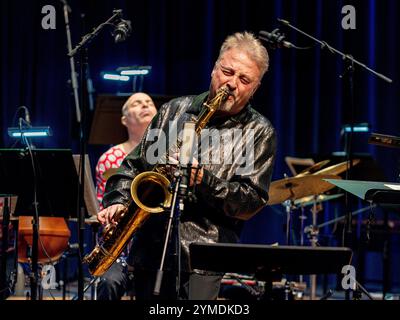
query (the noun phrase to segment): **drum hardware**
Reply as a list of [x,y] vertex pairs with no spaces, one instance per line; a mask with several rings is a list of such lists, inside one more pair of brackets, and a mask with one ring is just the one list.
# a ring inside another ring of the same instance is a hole
[[[253,299],[260,300],[265,299],[265,281],[257,280],[254,275],[249,275],[234,273],[226,273],[222,279],[221,284],[229,287],[224,291],[226,299],[243,299],[244,292],[248,292]],[[273,300],[299,300],[303,299],[306,288],[306,284],[288,280],[284,278],[279,281],[272,281],[272,290]],[[230,289],[229,286],[234,287],[239,287],[243,289],[242,291]]]
[[[318,239],[319,232],[319,228],[317,226],[317,213],[322,209],[318,209],[317,206],[316,198],[315,196],[314,204],[312,210],[311,209],[312,215],[312,225],[305,228],[304,233],[307,234],[308,238],[310,239],[311,245],[312,247],[316,247],[319,246]],[[313,275],[310,275],[310,299],[315,301],[316,297],[317,279],[315,274],[311,274]]]
[[239,286],[245,290],[254,298],[258,300],[263,296],[265,288],[264,287],[264,282],[258,281],[252,276],[245,275],[234,273],[226,273],[222,279],[221,284],[231,286]]
[[[316,247],[319,246],[318,240],[319,230],[317,223],[317,214],[323,210],[322,203],[323,202],[331,200],[336,199],[342,196],[343,194],[330,195],[320,194],[301,198],[294,201],[295,206],[300,207],[301,213],[300,220],[301,218],[300,233],[300,245],[303,246],[304,244],[304,235],[306,235],[310,242],[312,247]],[[317,280],[315,275],[310,275],[310,296],[311,300],[316,300],[316,294]],[[306,218],[304,211],[305,207],[311,205],[312,205],[312,225],[304,227],[304,221]],[[299,275],[299,280],[302,284],[303,280],[303,275]]]
[[[344,194],[339,194],[337,195],[331,195],[321,198],[322,195],[314,196],[314,202],[312,210],[311,208],[312,216],[312,224],[304,228],[304,233],[310,241],[312,247],[319,247],[318,239],[320,227],[321,228],[337,222],[346,218],[346,216],[340,217],[324,223],[317,225],[317,214],[323,209],[318,206],[317,198],[323,199],[323,201],[327,201],[341,197]],[[310,296],[311,300],[315,300],[316,296],[317,280],[316,275],[310,275]],[[369,209],[375,206],[374,204],[372,207],[367,207],[356,211],[352,213],[352,217],[353,216]],[[333,291],[330,295],[326,294],[325,296],[320,299],[326,299],[333,294]],[[307,201],[302,202],[309,204],[308,198]]]
[[[300,231],[301,229],[300,236],[300,246],[304,246],[304,234],[303,229],[304,231],[304,225],[305,221],[307,218],[304,211],[305,211],[305,207],[303,206],[300,207],[301,213],[299,217],[300,221]],[[300,283],[304,283],[303,275],[299,275],[299,281]]]
[[286,244],[290,246],[291,240],[290,232],[291,230],[292,213],[293,209],[293,201],[291,200],[285,200],[282,205],[285,207],[286,215]]
[[[313,199],[303,200],[302,199],[303,203],[311,204],[312,202],[313,207],[311,211],[312,213],[312,225],[305,228],[304,232],[310,240],[312,248],[319,246],[318,239],[319,232],[319,228],[317,225],[317,218],[316,214],[323,209],[322,207],[318,207],[318,203],[320,204],[321,202],[330,200],[339,197],[344,194],[340,195],[335,195],[329,196],[325,195],[313,196]],[[320,170],[312,174],[314,175],[327,174],[331,174],[338,175],[348,170],[350,166],[356,166],[360,161],[360,159],[353,159],[350,165],[350,161],[346,161]],[[310,275],[310,296],[311,300],[316,300],[316,294],[317,280],[316,275]],[[317,201],[319,196],[321,201]]]
[[[304,222],[307,218],[304,211],[304,206],[302,206],[300,207],[301,213],[299,217],[300,221],[300,230],[304,230]],[[303,246],[304,244],[304,234],[305,233],[301,232],[300,237],[300,245]]]
[[305,230],[304,224],[304,220],[308,219],[307,218],[304,212],[306,206],[313,205],[316,203],[316,208],[312,210],[317,210],[317,212],[321,211],[323,210],[322,203],[323,202],[332,200],[343,196],[343,194],[339,194],[329,195],[321,194],[319,195],[315,195],[301,198],[294,201],[294,206],[301,209],[301,216],[300,214],[299,218],[301,221],[300,230],[302,231],[300,235],[300,245],[303,246],[304,244],[304,234],[306,234],[309,232],[303,232],[303,230]]
[[286,210],[286,244],[290,246],[291,240],[290,242],[291,219],[292,211],[294,207],[294,200],[315,194],[319,194],[327,191],[334,187],[332,184],[323,181],[325,175],[306,175],[306,176],[286,178],[272,182],[271,184],[269,193],[270,197],[268,204],[271,205],[279,203],[282,203]]
[[285,284],[285,300],[302,300],[304,296],[304,291],[305,293],[307,285],[303,282],[287,281],[286,279]]
[[301,198],[294,201],[294,205],[303,208],[310,205],[314,205],[314,201],[318,202],[317,203],[317,204],[321,204],[323,202],[333,200],[343,196],[344,194],[341,193],[339,194],[328,195],[324,194],[314,195],[306,197]]
[[321,194],[335,187],[334,185],[324,180],[325,179],[331,179],[325,176],[334,176],[338,179],[342,179],[336,175],[315,174],[299,177],[294,177],[286,178],[272,182],[270,186],[269,193],[269,197],[268,205],[273,205],[283,203],[287,200],[291,200],[293,201],[297,199],[312,195]]
[[[321,183],[324,175],[337,175],[349,169],[349,161],[344,162],[322,169],[330,160],[324,160],[304,170],[297,176],[272,182],[270,188],[270,198],[268,204],[272,205],[280,202],[285,207],[286,215],[286,244],[290,245],[291,220],[293,208],[301,208],[300,223],[300,244],[304,247],[304,235],[307,235],[312,247],[318,247],[318,236],[319,230],[317,227],[317,213],[323,209],[321,203],[341,197],[344,194],[334,195],[325,195],[323,193],[335,187],[332,183],[331,185]],[[304,212],[304,208],[309,205],[313,205],[312,212],[312,222],[311,226],[304,227],[304,222],[306,218]],[[313,301],[316,297],[316,275],[310,275],[310,296]],[[355,159],[351,161],[353,166],[359,163],[360,159]],[[303,275],[299,275],[299,280],[302,284],[303,280]],[[309,179],[313,177],[316,179]]]

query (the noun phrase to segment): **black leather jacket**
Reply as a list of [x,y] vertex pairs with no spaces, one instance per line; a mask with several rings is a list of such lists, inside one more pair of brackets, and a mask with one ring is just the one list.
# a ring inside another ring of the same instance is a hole
[[[244,164],[239,161],[242,153],[237,157],[238,146],[246,139],[234,140],[219,144],[210,144],[205,146],[201,143],[201,155],[209,155],[218,149],[224,155],[233,151],[233,161],[204,163],[200,160],[204,170],[202,182],[196,186],[197,203],[187,202],[180,218],[180,229],[182,270],[186,271],[190,270],[189,261],[189,244],[193,242],[221,243],[228,242],[237,242],[240,229],[240,220],[247,220],[265,206],[268,200],[268,192],[276,150],[276,138],[274,128],[267,119],[248,105],[241,112],[233,116],[222,118],[215,117],[211,119],[205,129],[214,130],[231,134],[236,129],[241,129],[236,131],[247,137],[247,133],[252,132],[254,140],[254,157]],[[187,96],[174,99],[162,106],[147,130],[139,146],[128,155],[123,162],[118,173],[110,178],[107,182],[103,205],[107,207],[113,204],[126,204],[130,198],[130,186],[133,179],[140,172],[151,170],[152,166],[146,159],[146,152],[154,142],[149,129],[161,128],[168,136],[170,121],[177,120],[177,133],[182,129],[184,121],[193,120],[199,112],[208,95],[207,91],[199,96]],[[158,268],[160,262],[165,233],[168,214],[153,214],[134,236],[131,249],[134,257],[134,264],[136,268]],[[252,166],[249,172],[238,172],[238,167]]]

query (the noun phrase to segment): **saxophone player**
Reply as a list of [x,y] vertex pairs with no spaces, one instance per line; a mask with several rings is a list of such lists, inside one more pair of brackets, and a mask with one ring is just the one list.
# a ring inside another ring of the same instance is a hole
[[[98,213],[98,220],[103,224],[113,223],[113,216],[125,207],[130,200],[130,187],[133,179],[140,173],[151,169],[150,150],[154,150],[154,130],[158,130],[168,137],[170,122],[176,120],[180,130],[186,120],[196,118],[205,103],[216,96],[220,88],[225,87],[229,92],[228,98],[224,100],[207,124],[206,129],[222,138],[222,143],[203,143],[203,139],[198,139],[200,152],[192,161],[193,168],[189,185],[195,185],[197,201],[185,203],[185,209],[180,218],[176,255],[166,255],[163,281],[159,295],[153,297],[153,292],[157,269],[160,265],[168,214],[153,214],[133,237],[131,248],[134,264],[136,299],[187,299],[210,300],[217,298],[221,280],[223,275],[191,270],[189,260],[189,245],[193,242],[235,242],[239,241],[240,221],[249,219],[267,204],[269,187],[276,150],[276,138],[275,131],[270,121],[252,108],[249,101],[259,86],[263,76],[268,69],[269,59],[267,50],[252,33],[242,32],[228,36],[221,47],[219,55],[211,73],[211,80],[209,91],[196,96],[187,96],[174,99],[162,106],[148,128],[140,144],[125,159],[121,165],[119,172],[108,180],[103,201],[104,209]],[[236,150],[238,146],[244,147],[246,142],[246,156]],[[235,139],[239,131],[243,139]],[[160,144],[164,139],[157,139]],[[176,161],[177,154],[172,154]],[[175,285],[179,278],[179,286]],[[219,158],[213,154],[220,154]]]

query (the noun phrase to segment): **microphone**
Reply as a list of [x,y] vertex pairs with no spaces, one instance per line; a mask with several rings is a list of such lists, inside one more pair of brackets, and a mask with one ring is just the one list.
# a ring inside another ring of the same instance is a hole
[[266,31],[260,31],[259,34],[259,38],[262,40],[266,41],[273,49],[280,48],[295,48],[296,46],[289,42],[284,40],[285,39],[285,35],[280,33],[279,29],[275,29],[270,33]]
[[195,127],[195,122],[185,122],[184,125],[182,137],[182,144],[179,158],[182,169],[182,173],[181,180],[179,188],[178,193],[181,197],[185,197],[190,183],[191,168],[191,164],[193,156],[194,146],[194,141],[196,136]]
[[121,19],[119,23],[115,26],[115,29],[113,34],[115,42],[115,43],[119,43],[125,41],[128,36],[129,38],[129,36],[131,32],[131,22],[128,20]]

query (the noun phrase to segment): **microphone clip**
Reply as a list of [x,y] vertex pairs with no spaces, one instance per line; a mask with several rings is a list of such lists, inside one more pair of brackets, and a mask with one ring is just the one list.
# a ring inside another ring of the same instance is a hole
[[286,37],[284,33],[281,33],[279,29],[277,28],[270,33],[264,31],[260,31],[259,35],[260,39],[261,39],[267,42],[269,46],[273,49],[282,48],[290,48],[292,47],[291,43],[290,43],[286,41],[285,40]]

